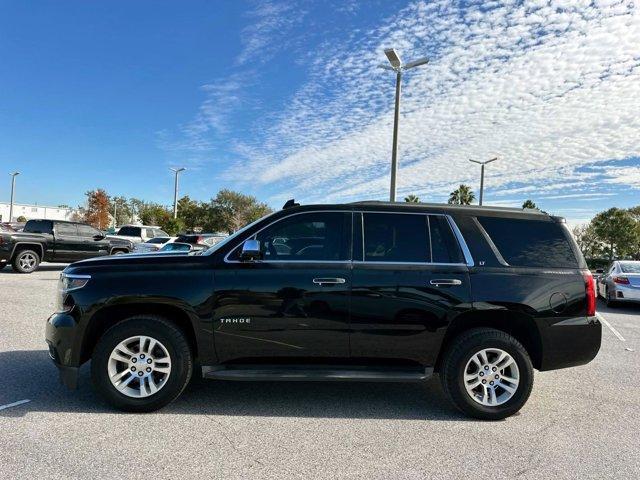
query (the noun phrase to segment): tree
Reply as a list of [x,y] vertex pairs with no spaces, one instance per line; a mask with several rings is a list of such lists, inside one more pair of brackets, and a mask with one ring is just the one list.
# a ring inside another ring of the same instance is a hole
[[535,209],[539,208],[537,206],[532,200],[528,199],[523,203],[522,208],[525,209]]
[[110,212],[114,215],[115,219],[116,226],[134,222],[130,202],[123,196],[118,196],[111,199]]
[[572,233],[577,243],[585,258],[592,259],[602,258],[605,254],[605,249],[603,244],[599,239],[595,231],[593,224],[591,223],[576,226],[572,229]]
[[404,198],[404,200],[408,203],[420,203],[420,201],[419,197],[413,194],[411,194]]
[[138,215],[141,222],[145,225],[154,225],[161,226],[169,220],[172,219],[172,214],[167,207],[154,203],[145,203],[141,208]]
[[108,228],[110,223],[109,208],[110,203],[108,194],[102,189],[98,189],[86,192],[87,200],[87,205],[86,210],[84,213],[84,221],[89,224],[98,229],[104,229]]
[[469,186],[462,183],[457,189],[451,192],[448,200],[448,204],[457,205],[470,205],[475,199],[475,195]]
[[23,223],[27,222],[27,218],[25,216],[21,215],[17,217],[16,221],[19,223]]
[[177,210],[178,218],[182,220],[184,227],[182,227],[188,231],[193,231],[196,229],[201,229],[211,231],[214,224],[219,223],[214,217],[213,208],[209,203],[202,202],[191,200],[189,196],[184,196],[178,200],[178,206]]
[[160,227],[171,236],[175,236],[185,231],[185,226],[183,220],[179,218],[174,218],[170,216],[168,218],[164,219],[160,222]]
[[599,240],[607,245],[609,259],[611,260],[615,257],[620,258],[634,254],[633,249],[637,241],[637,226],[632,215],[629,211],[617,208],[612,208],[596,215],[592,220],[593,229]]
[[222,189],[211,202],[214,216],[216,217],[217,223],[215,230],[223,230],[229,233],[233,233],[247,224],[271,212],[271,210],[266,204],[258,202],[255,197],[243,194],[226,189]]

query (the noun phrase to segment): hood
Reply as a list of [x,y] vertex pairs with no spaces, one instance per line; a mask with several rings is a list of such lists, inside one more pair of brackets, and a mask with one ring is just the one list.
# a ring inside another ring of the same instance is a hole
[[168,252],[164,253],[146,253],[96,257],[76,262],[68,266],[64,271],[89,268],[112,269],[123,270],[144,268],[148,267],[155,268],[161,268],[166,265],[169,268],[175,268],[181,265],[186,265],[201,264],[207,261],[207,258],[200,255],[187,255],[186,252]]
[[132,244],[131,239],[130,241],[127,237],[112,235],[106,235],[106,237],[112,245],[128,245]]

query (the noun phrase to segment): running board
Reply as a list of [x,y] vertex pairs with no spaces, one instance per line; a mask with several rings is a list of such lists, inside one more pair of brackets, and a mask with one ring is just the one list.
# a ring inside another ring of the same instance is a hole
[[248,381],[355,381],[388,382],[416,382],[428,380],[433,374],[433,368],[409,368],[381,367],[375,368],[371,367],[335,366],[288,366],[276,365],[231,365],[227,366],[202,366],[203,378],[219,380]]

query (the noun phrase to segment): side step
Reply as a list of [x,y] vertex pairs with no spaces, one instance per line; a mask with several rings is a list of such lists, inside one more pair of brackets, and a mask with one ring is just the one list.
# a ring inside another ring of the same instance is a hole
[[230,365],[218,366],[202,366],[203,377],[207,379],[243,381],[360,381],[383,382],[417,382],[429,379],[433,374],[433,368],[362,367],[352,366],[320,366],[312,365],[308,366],[274,365]]

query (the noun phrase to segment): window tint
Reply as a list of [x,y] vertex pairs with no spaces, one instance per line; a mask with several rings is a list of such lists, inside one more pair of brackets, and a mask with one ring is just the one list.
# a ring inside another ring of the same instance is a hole
[[29,220],[26,224],[23,230],[24,232],[33,233],[52,233],[52,222],[47,220]]
[[542,267],[551,268],[555,267],[574,268],[578,267],[574,253],[561,225],[554,222],[546,221],[485,217],[478,217],[478,220],[489,236],[507,263],[512,266],[527,267]]
[[140,227],[136,227],[124,226],[125,227],[121,227],[117,234],[117,235],[126,236],[130,236],[137,237],[141,236],[141,229]]
[[171,239],[168,237],[154,237],[154,238],[147,241],[146,243],[154,244],[158,244],[165,243]]
[[78,234],[77,229],[75,224],[61,223],[56,223],[55,229],[57,235],[68,236],[77,236]]
[[401,262],[429,262],[429,243],[427,229],[427,215],[374,213],[364,213],[364,261]]
[[446,218],[440,215],[430,215],[429,218],[431,238],[431,242],[432,262],[437,263],[464,263],[464,259],[457,241]]
[[97,235],[100,235],[100,232],[96,229],[88,225],[77,225],[78,230],[78,234],[83,237],[93,237]]
[[351,215],[340,212],[327,212],[325,213],[311,213],[295,215],[284,219],[267,228],[256,235],[256,239],[260,241],[264,260],[293,261],[325,261],[348,260],[348,239],[350,232],[347,227]]

